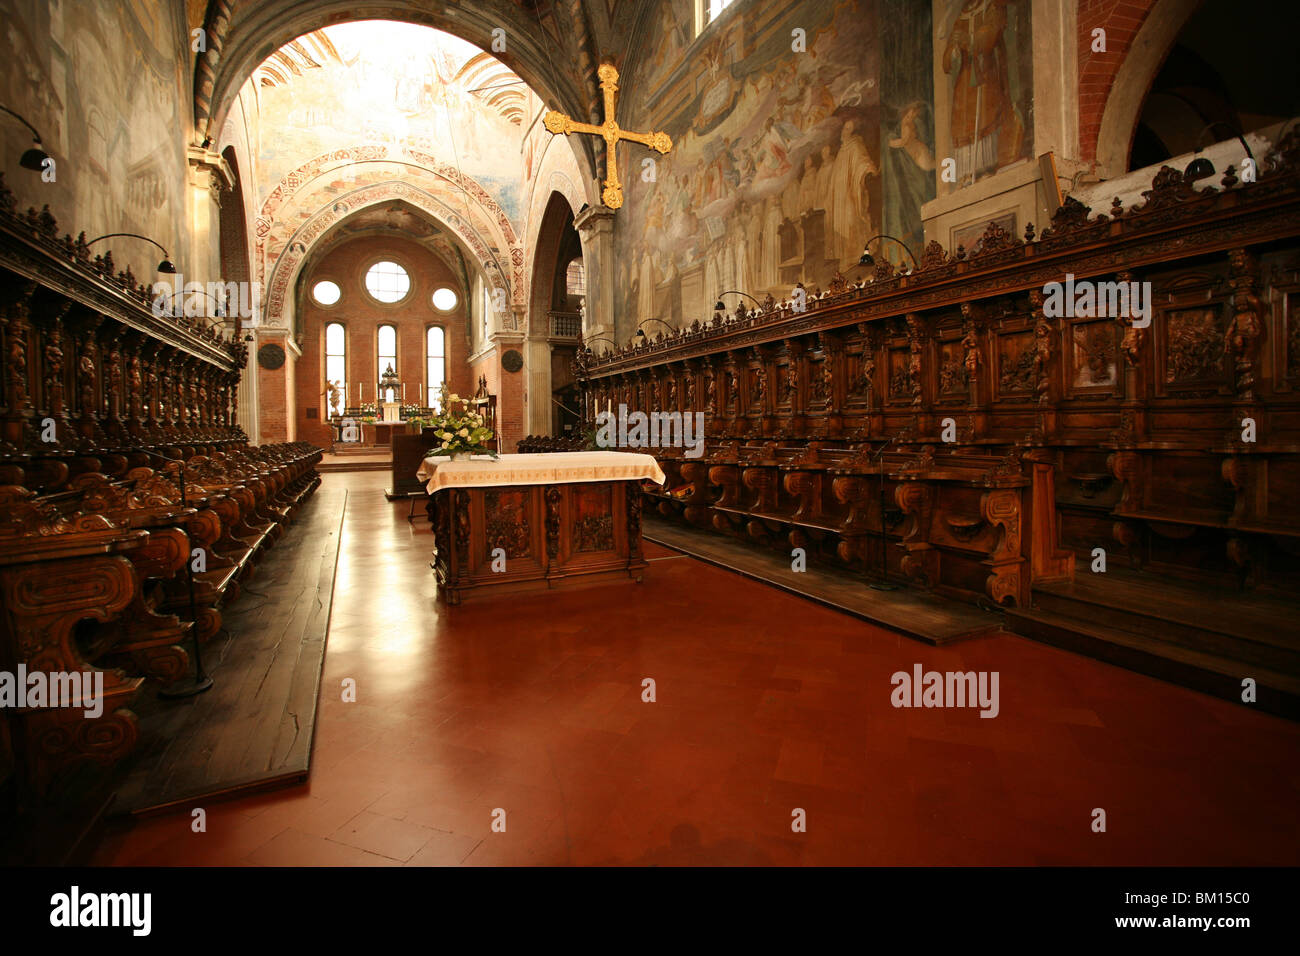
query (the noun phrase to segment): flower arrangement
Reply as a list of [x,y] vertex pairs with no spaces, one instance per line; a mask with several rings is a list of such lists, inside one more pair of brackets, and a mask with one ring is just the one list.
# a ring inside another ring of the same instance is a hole
[[495,435],[486,425],[483,416],[470,408],[474,403],[448,391],[446,384],[441,387],[438,413],[428,420],[426,427],[433,427],[435,438],[441,443],[428,451],[427,457],[440,456],[467,457],[471,454],[488,454],[495,458],[497,454],[488,448],[487,444]]

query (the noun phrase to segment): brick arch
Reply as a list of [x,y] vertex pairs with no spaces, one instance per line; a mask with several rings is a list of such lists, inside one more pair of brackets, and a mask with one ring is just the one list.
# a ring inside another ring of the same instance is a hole
[[313,246],[335,224],[363,209],[396,199],[402,200],[433,218],[455,235],[470,259],[478,265],[489,281],[510,289],[509,272],[511,262],[490,245],[461,213],[430,192],[406,182],[391,180],[364,185],[347,194],[332,196],[303,220],[286,242],[269,269],[270,276],[265,311],[267,325],[283,327],[285,303]]
[[[261,208],[258,221],[273,222],[279,209],[294,198],[303,186],[327,171],[364,163],[390,160],[389,149],[385,144],[362,144],[333,150],[316,156],[292,170],[281,179],[268,195]],[[416,162],[423,169],[461,189],[486,210],[488,215],[498,226],[506,243],[510,246],[518,245],[518,238],[508,216],[489,192],[472,177],[465,174],[456,167],[440,161],[429,154],[406,147],[403,154]]]
[[[402,168],[405,180],[424,192],[441,200],[445,209],[454,210],[438,217],[446,221],[447,215],[468,221],[458,234],[466,247],[473,249],[486,274],[494,274],[485,264],[493,260],[501,267],[497,283],[507,290],[509,301],[522,307],[525,286],[525,256],[513,224],[493,196],[475,179],[425,153],[407,148],[394,157],[386,144],[363,144],[339,148],[314,157],[286,174],[268,194],[254,223],[257,248],[257,278],[269,289],[267,320],[283,315],[283,295],[276,299],[274,281],[280,258],[293,241],[293,236],[307,220],[328,206],[343,200],[346,190],[353,184],[371,185],[392,180],[392,172],[381,167],[385,165]],[[348,169],[361,170],[349,180],[326,180],[327,175]],[[379,168],[367,172],[367,163]],[[267,237],[279,231],[278,239]],[[466,212],[455,211],[467,205]]]
[[[1127,173],[1128,153],[1145,96],[1181,30],[1203,0],[1080,0],[1078,16],[1080,150],[1083,159],[1095,161],[1101,175],[1108,178]],[[1107,53],[1091,52],[1093,28],[1106,29]]]

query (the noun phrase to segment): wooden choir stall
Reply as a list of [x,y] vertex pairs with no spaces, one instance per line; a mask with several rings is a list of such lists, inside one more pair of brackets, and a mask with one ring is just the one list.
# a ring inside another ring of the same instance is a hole
[[[578,363],[586,418],[610,406],[651,413],[704,413],[706,442],[702,457],[690,460],[677,448],[655,449],[667,485],[646,495],[647,515],[770,549],[806,548],[810,564],[951,601],[998,609],[1008,629],[1240,702],[1245,678],[1258,682],[1260,709],[1300,717],[1300,633],[1293,610],[1300,593],[1300,203],[1300,130],[1292,128],[1265,157],[1257,181],[1243,182],[1230,167],[1210,181],[1168,166],[1155,171],[1139,202],[1095,210],[1069,197],[1043,230],[1027,225],[1021,238],[990,222],[974,252],[929,243],[909,272],[882,261],[854,283],[838,273],[797,303],[768,300],[598,354],[581,348]],[[1145,322],[1101,302],[1062,313],[1048,298],[1067,277],[1081,288],[1147,290],[1150,309]],[[541,451],[564,443],[530,436],[519,447]]]
[[641,543],[642,482],[662,483],[664,475],[652,455],[603,451],[560,454],[513,454],[494,459],[482,456],[466,462],[429,457],[417,472],[429,492],[427,511],[435,534],[435,577],[440,592],[451,605],[473,595],[539,590],[624,580],[639,582],[646,566]]
[[[50,687],[102,681],[101,708],[52,697],[29,706],[0,706],[0,859],[29,862],[37,844],[44,859],[58,859],[66,847],[40,841],[46,821],[56,834],[82,834],[109,802],[114,768],[133,754],[141,731],[135,707],[160,692],[190,683],[204,690],[193,652],[223,631],[223,613],[318,485],[319,448],[300,442],[252,446],[237,422],[237,387],[248,357],[238,324],[157,312],[151,288],[114,263],[111,252],[93,256],[83,236],[60,235],[50,210],[19,212],[0,175],[0,423],[0,673],[38,675]],[[236,639],[230,655],[248,653]]]

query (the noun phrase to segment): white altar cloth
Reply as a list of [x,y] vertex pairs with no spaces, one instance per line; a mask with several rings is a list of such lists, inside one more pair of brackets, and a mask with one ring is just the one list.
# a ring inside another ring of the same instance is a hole
[[656,460],[650,454],[606,451],[500,455],[495,461],[489,456],[476,456],[469,461],[454,462],[444,456],[425,458],[416,476],[425,483],[429,495],[443,488],[500,486],[650,479],[662,485],[665,477]]

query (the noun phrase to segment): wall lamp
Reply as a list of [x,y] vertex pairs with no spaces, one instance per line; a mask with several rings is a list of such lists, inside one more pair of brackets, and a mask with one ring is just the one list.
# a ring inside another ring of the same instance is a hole
[[877,239],[890,239],[902,247],[912,261],[914,272],[918,267],[916,258],[908,246],[901,240],[893,236],[884,234],[878,234],[868,239],[864,246],[864,251],[858,263],[859,266],[869,266],[874,265],[875,261],[874,257],[869,253],[869,246],[871,242]]
[[1255,158],[1240,129],[1224,121],[1216,121],[1205,126],[1200,132],[1197,137],[1196,155],[1186,168],[1185,173],[1190,180],[1196,181],[1215,174],[1215,165],[1207,157],[1200,155],[1203,141],[1204,134],[1216,127],[1224,127],[1233,132],[1252,162],[1255,163]]
[[163,252],[164,257],[157,266],[157,272],[164,274],[175,274],[177,270],[170,260],[168,251],[160,244],[146,236],[126,232],[102,235],[86,243],[86,247],[104,239],[116,237],[130,237],[144,240],[158,247]]
[[182,289],[167,297],[167,301],[171,302],[177,298],[184,295],[201,295],[205,296],[215,304],[215,318],[225,318],[225,304],[223,303],[210,293],[200,289]]
[[725,306],[722,301],[722,297],[728,294],[736,294],[744,296],[752,300],[761,308],[761,302],[753,295],[737,290],[730,290],[719,293],[718,300],[715,305],[715,312],[725,312]]
[[658,322],[666,327],[671,334],[677,330],[664,320],[653,317],[642,320],[639,324],[636,331],[636,336],[643,339],[646,338],[646,332],[640,327],[646,322],[653,321]]
[[20,166],[38,172],[43,170],[45,161],[50,158],[48,154],[42,147],[42,139],[35,127],[19,114],[5,106],[0,105],[0,109],[17,119],[32,132],[35,145],[24,152],[20,159]]

